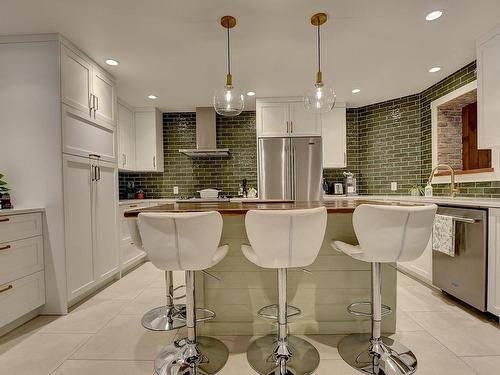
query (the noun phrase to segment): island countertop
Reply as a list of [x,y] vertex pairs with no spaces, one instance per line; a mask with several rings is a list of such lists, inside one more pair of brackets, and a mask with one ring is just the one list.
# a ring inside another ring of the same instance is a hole
[[319,201],[263,201],[225,202],[195,203],[191,202],[181,203],[168,203],[152,207],[149,207],[126,211],[124,217],[135,217],[142,212],[193,212],[216,211],[224,215],[243,215],[250,210],[305,209],[310,208],[325,207],[328,213],[352,213],[356,207],[362,204],[395,205],[414,205],[419,203],[412,203],[396,202],[356,199],[335,199],[337,200]]

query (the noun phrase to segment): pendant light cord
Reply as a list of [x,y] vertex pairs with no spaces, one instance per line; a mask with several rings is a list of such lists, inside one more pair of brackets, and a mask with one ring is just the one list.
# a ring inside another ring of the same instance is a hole
[[319,15],[318,17],[317,34],[318,52],[318,72],[321,72],[321,45],[320,32],[320,28]]
[[230,29],[231,28],[227,27],[227,60],[228,74],[231,74],[231,68],[230,51]]

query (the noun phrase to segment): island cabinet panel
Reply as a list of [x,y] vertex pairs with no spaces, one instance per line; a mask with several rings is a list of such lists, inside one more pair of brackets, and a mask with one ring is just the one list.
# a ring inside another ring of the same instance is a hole
[[[289,303],[301,309],[303,314],[293,321],[293,334],[343,334],[357,332],[367,332],[370,328],[369,320],[360,320],[348,314],[346,308],[352,302],[370,300],[371,272],[369,263],[357,261],[332,249],[330,243],[333,238],[355,244],[357,240],[353,230],[351,213],[333,213],[328,215],[328,221],[324,241],[318,257],[314,263],[307,267],[308,273],[298,269],[290,269],[288,273],[288,295]],[[257,317],[257,311],[264,306],[277,303],[277,279],[276,270],[260,268],[247,260],[241,252],[241,244],[249,244],[245,229],[244,215],[223,215],[224,223],[221,244],[228,244],[230,248],[227,256],[218,264],[207,271],[220,279],[220,281],[199,271],[196,276],[197,304],[217,311],[217,319],[199,326],[200,334],[209,335],[264,335],[275,331],[273,322]],[[396,310],[396,271],[393,265],[384,265],[383,270],[383,302]],[[383,332],[395,332],[395,314],[383,318]]]
[[500,103],[499,99],[500,95],[500,26],[478,39],[476,44],[477,48],[477,60],[478,114],[478,147],[483,149],[486,148],[500,148]]
[[487,288],[488,292],[487,299],[487,311],[499,317],[500,317],[500,209],[489,208],[488,227],[488,259],[487,282]]
[[64,180],[65,222],[66,251],[67,295],[70,304],[90,290],[95,289],[101,282],[108,280],[119,272],[118,229],[116,218],[117,212],[117,169],[115,165],[94,159],[65,155],[63,168]]

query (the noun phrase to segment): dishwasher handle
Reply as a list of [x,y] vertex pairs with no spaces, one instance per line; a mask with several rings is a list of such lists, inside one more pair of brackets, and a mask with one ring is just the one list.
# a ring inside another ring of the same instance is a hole
[[481,221],[481,219],[477,219],[465,217],[462,217],[450,215],[453,219],[453,220],[457,222],[461,222],[471,224],[477,223],[477,222]]

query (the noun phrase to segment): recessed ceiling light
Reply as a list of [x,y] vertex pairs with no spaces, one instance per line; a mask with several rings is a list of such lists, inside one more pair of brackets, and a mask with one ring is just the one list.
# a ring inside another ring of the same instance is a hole
[[431,73],[435,73],[441,70],[441,67],[437,66],[435,67],[433,67],[429,69],[430,74]]
[[118,61],[114,59],[106,59],[105,62],[107,65],[113,66],[117,66],[119,65],[119,61]]
[[247,96],[254,96],[257,94],[253,91],[249,91],[248,93],[247,91]]
[[352,93],[356,94],[360,92],[362,90],[355,88],[357,89],[353,89],[352,92]]
[[157,99],[157,96],[152,94],[147,96],[149,97],[148,98],[153,100]]
[[441,10],[434,10],[426,15],[426,20],[429,21],[433,21],[439,18],[443,15],[443,11]]

